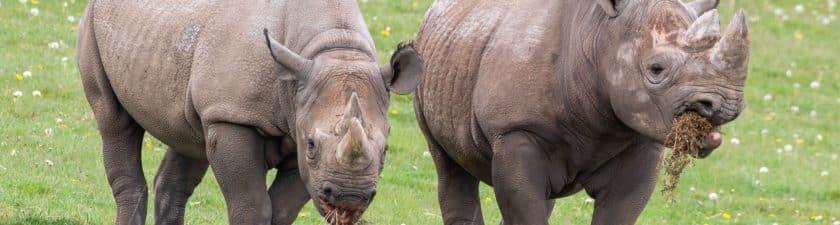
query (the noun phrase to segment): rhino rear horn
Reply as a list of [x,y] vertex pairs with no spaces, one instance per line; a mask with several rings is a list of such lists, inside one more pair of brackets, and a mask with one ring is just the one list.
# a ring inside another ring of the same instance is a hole
[[692,9],[697,15],[701,15],[711,10],[716,9],[720,1],[718,0],[696,0],[688,4],[688,7]]
[[744,11],[740,10],[732,20],[727,30],[719,42],[714,47],[712,61],[714,63],[720,68],[726,70],[734,70],[739,74],[745,74],[748,63],[750,48],[750,44],[748,27],[746,15]]
[[720,19],[717,10],[712,10],[707,12],[693,22],[691,26],[682,34],[678,40],[678,44],[685,50],[689,52],[698,52],[712,48],[719,39],[721,35],[720,30]]
[[282,73],[281,78],[285,80],[295,80],[293,79],[303,80],[313,65],[312,61],[304,58],[287,48],[270,36],[268,30],[264,28],[264,35],[272,57],[274,60],[285,68],[289,70],[287,73]]

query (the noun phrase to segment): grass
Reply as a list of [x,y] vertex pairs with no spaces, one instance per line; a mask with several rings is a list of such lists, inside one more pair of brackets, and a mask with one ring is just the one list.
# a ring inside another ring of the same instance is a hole
[[[667,203],[658,189],[639,220],[640,224],[827,224],[840,220],[840,161],[836,158],[840,150],[840,90],[839,39],[840,21],[829,19],[830,25],[821,24],[822,16],[836,15],[837,6],[828,7],[829,0],[778,0],[762,1],[728,0],[721,3],[721,12],[727,21],[737,8],[745,8],[750,16],[752,47],[751,72],[745,93],[749,107],[737,121],[724,127],[726,144],[707,159],[699,161],[683,175],[675,197],[676,203]],[[62,6],[63,1],[29,1],[24,4],[14,0],[0,0],[0,105],[0,187],[0,224],[113,224],[115,208],[102,166],[100,142],[91,113],[84,99],[74,57],[75,27],[86,2],[82,0],[67,0],[67,7]],[[375,224],[441,224],[436,196],[436,181],[432,159],[424,156],[425,144],[415,122],[409,96],[395,96],[393,101],[391,146],[376,200],[363,218]],[[412,38],[430,1],[426,0],[361,0],[361,5],[383,62],[398,43]],[[227,224],[224,201],[211,172],[189,200],[186,218],[187,224]],[[551,224],[588,224],[593,206],[583,193],[557,201]],[[166,148],[153,138],[144,141],[143,163],[147,179],[151,180]],[[482,185],[481,196],[487,224],[497,224],[500,218],[491,188]],[[307,206],[296,224],[322,224],[321,219],[311,206]],[[800,14],[794,10],[798,3],[805,8]],[[50,42],[58,42],[59,49],[48,48]],[[39,16],[32,16],[30,9],[39,8]],[[36,89],[43,94],[39,98],[31,95]],[[719,198],[713,201],[707,197],[714,192]],[[34,75],[17,80],[26,71]],[[812,81],[820,82],[818,88],[810,88]],[[759,173],[761,167],[767,167],[767,173]],[[785,15],[775,15],[777,7]],[[75,16],[75,22],[68,21],[68,16]],[[772,95],[772,100],[764,100],[766,95]],[[22,97],[12,96],[20,90]],[[729,142],[736,137],[739,144]]]

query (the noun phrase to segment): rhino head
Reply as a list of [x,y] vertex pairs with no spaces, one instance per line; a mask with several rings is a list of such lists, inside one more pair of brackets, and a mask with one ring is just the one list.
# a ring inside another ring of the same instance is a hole
[[330,224],[352,224],[357,221],[376,195],[376,187],[383,165],[390,126],[386,117],[391,91],[401,94],[413,92],[422,77],[423,63],[412,45],[401,45],[394,54],[389,65],[378,66],[374,57],[375,51],[368,53],[351,49],[324,51],[312,59],[307,59],[290,50],[272,38],[266,31],[265,35],[271,54],[275,61],[285,68],[290,73],[281,75],[283,79],[296,81],[298,90],[295,99],[295,140],[301,177],[317,208]]
[[720,126],[735,119],[745,107],[743,89],[747,77],[750,46],[746,16],[742,9],[735,15],[725,32],[721,32],[720,19],[716,7],[719,2],[715,0],[697,0],[689,4],[684,4],[678,0],[634,1],[626,0],[599,0],[598,2],[610,18],[609,29],[617,32],[605,36],[601,43],[611,43],[613,51],[608,54],[609,60],[615,59],[603,70],[607,71],[608,95],[614,111],[618,118],[629,127],[660,142],[664,141],[674,118],[687,111],[695,111],[712,122],[714,128],[705,138],[699,157],[706,157],[721,144]]

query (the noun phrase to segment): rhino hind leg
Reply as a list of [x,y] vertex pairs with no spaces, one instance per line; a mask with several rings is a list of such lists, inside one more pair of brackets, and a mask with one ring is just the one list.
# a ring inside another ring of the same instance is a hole
[[505,224],[512,224],[547,225],[553,207],[550,203],[549,192],[548,167],[549,163],[544,150],[540,145],[536,136],[526,131],[509,132],[493,142],[493,147],[492,181],[500,210]]
[[435,164],[438,177],[438,197],[442,216],[446,225],[480,225],[484,224],[479,195],[479,180],[470,174],[453,160],[433,141],[429,141],[429,151],[433,158]]
[[148,193],[141,162],[141,146],[145,131],[128,113],[121,105],[114,94],[104,69],[92,27],[92,7],[88,6],[83,19],[84,23],[80,27],[77,42],[77,57],[85,95],[91,107],[97,122],[102,141],[104,165],[108,179],[117,208],[116,225],[141,225],[145,223]]
[[153,185],[155,192],[155,224],[178,225],[184,224],[184,216],[186,204],[188,199],[205,174],[208,167],[208,162],[204,160],[193,159],[179,154],[170,147],[167,151],[155,177]]

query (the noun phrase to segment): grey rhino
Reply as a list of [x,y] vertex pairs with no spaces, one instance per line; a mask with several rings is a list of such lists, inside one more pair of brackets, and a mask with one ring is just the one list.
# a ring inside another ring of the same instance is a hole
[[725,33],[721,34],[716,0],[700,0],[687,4],[674,0],[557,0],[436,0],[428,11],[417,37],[416,46],[425,63],[425,75],[414,97],[417,118],[426,139],[437,169],[439,202],[445,224],[483,224],[478,192],[479,181],[493,185],[504,224],[546,225],[556,199],[584,190],[596,201],[591,224],[634,224],[654,189],[663,152],[663,142],[675,117],[691,109],[711,120],[715,128],[706,135],[700,156],[704,157],[721,144],[720,126],[735,119],[744,108],[743,89],[748,70],[749,40],[745,14],[741,11],[734,18]]
[[[142,1],[92,0],[86,10],[78,34],[78,60],[85,94],[94,113],[103,142],[104,165],[117,207],[116,224],[143,224],[146,218],[147,188],[141,164],[141,143],[146,132],[169,146],[155,179],[155,224],[183,224],[184,205],[210,165],[225,197],[230,224],[291,224],[305,203],[310,199],[331,224],[350,224],[357,221],[374,197],[389,132],[386,116],[390,91],[407,94],[414,90],[422,75],[422,62],[411,45],[400,46],[389,65],[378,66],[374,44],[355,0],[309,1],[184,1],[180,0]],[[270,188],[266,190],[266,172],[271,169],[279,170]]]

